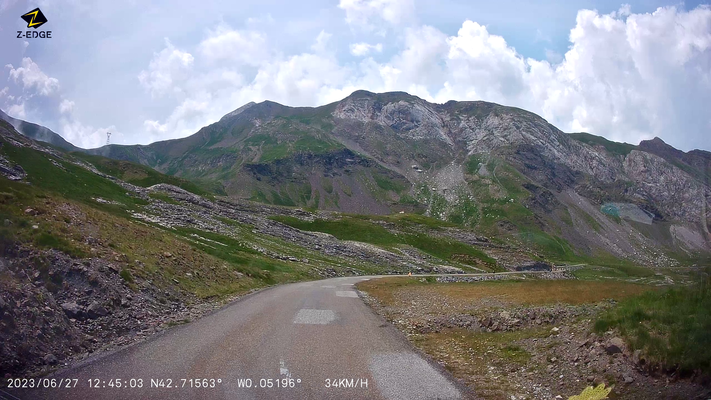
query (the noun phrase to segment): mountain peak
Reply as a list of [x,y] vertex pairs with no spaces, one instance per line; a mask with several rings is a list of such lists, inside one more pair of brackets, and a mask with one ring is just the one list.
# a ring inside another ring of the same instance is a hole
[[221,121],[238,115],[247,109],[255,105],[256,103],[252,101],[223,116],[220,120]]
[[648,141],[654,144],[660,144],[667,145],[666,141],[665,143],[661,138],[655,136],[653,139],[652,139]]
[[658,137],[654,137],[653,139],[649,140],[644,140],[640,142],[639,147],[642,150],[647,151],[652,153],[661,152],[679,154],[683,154],[683,152],[674,148],[674,147],[668,144]]

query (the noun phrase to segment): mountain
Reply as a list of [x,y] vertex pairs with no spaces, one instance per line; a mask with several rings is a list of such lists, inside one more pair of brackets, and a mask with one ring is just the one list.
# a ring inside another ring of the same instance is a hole
[[564,133],[537,115],[521,109],[479,101],[431,103],[403,92],[377,94],[359,90],[341,101],[319,107],[288,107],[269,101],[247,104],[188,137],[140,146],[111,145],[87,151],[92,154],[144,164],[164,173],[190,180],[219,194],[274,204],[362,214],[417,212],[472,229],[506,243],[529,247],[554,260],[576,260],[580,257],[623,257],[638,263],[664,265],[697,260],[711,251],[709,200],[711,201],[709,153],[702,151],[680,152],[658,140],[636,145],[617,143],[586,133]]
[[[340,276],[428,272],[488,272],[530,265],[533,255],[506,246],[495,245],[469,230],[418,215],[401,215],[367,218],[301,210],[213,196],[191,183],[130,162],[105,159],[99,156],[71,152],[25,137],[5,121],[0,121],[0,343],[0,376],[35,376],[105,348],[130,344],[169,327],[198,318],[226,301],[260,288],[281,283]],[[307,232],[325,227],[332,229],[329,235]],[[326,224],[318,221],[325,216],[332,219]],[[288,226],[300,222],[302,230]],[[489,255],[506,254],[496,260]]]
[[68,151],[76,151],[83,150],[68,142],[58,134],[42,126],[11,117],[1,110],[0,111],[0,119],[10,123],[17,131],[26,136],[35,140],[45,142]]
[[711,168],[711,152],[700,150],[693,150],[689,152],[684,152],[674,148],[663,141],[660,138],[656,137],[651,140],[642,141],[639,146],[640,149],[649,153],[657,155],[663,158],[670,163],[690,174],[709,184],[709,180]]

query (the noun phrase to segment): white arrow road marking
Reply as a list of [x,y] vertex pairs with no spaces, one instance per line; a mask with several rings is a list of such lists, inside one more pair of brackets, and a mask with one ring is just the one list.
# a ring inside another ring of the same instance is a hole
[[285,364],[284,360],[280,360],[280,375],[282,375],[288,378],[291,378],[291,374]]

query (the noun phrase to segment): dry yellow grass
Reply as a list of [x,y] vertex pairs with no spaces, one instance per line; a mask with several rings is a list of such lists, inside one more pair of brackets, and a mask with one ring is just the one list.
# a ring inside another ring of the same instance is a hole
[[392,305],[395,300],[394,294],[404,291],[414,291],[448,297],[458,302],[465,301],[473,301],[489,298],[493,298],[510,304],[535,305],[558,303],[565,303],[574,305],[597,302],[607,299],[613,299],[618,300],[653,289],[649,286],[623,282],[606,281],[548,280],[516,280],[463,283],[424,283],[417,278],[394,277],[366,281],[359,284],[358,288],[369,293],[385,305]]

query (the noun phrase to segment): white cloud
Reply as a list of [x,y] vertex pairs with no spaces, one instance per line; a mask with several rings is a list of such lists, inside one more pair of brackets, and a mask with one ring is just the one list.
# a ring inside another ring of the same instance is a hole
[[549,49],[545,49],[545,56],[547,61],[551,64],[556,64],[560,63],[563,59],[563,56],[559,53],[553,50]]
[[271,14],[268,13],[260,17],[251,17],[246,20],[246,24],[251,28],[254,28],[260,26],[266,25],[267,26],[275,24],[275,20]]
[[10,105],[7,109],[7,114],[15,118],[22,119],[26,118],[25,105],[24,101],[20,103]]
[[311,47],[312,50],[317,53],[323,53],[327,51],[327,47],[329,42],[333,35],[323,30],[322,29],[317,37],[315,43]]
[[59,110],[61,114],[70,114],[73,112],[75,104],[74,102],[66,99],[63,99],[60,104],[59,106]]
[[59,90],[59,81],[55,78],[50,77],[44,73],[34,61],[28,57],[24,57],[20,67],[14,68],[12,64],[7,64],[6,67],[9,68],[9,76],[16,84],[21,84],[24,90],[34,90],[34,93],[43,96],[49,96],[55,93]]
[[253,31],[245,31],[233,30],[225,25],[221,25],[215,30],[210,32],[207,38],[202,41],[198,47],[198,50],[204,61],[211,64],[222,62],[228,62],[232,64],[239,64],[255,66],[260,64],[269,56],[267,43],[265,35],[259,32]]
[[587,10],[580,11],[570,35],[572,45],[563,62],[554,68],[538,64],[529,74],[530,81],[539,87],[548,87],[537,93],[536,103],[532,107],[566,129],[583,130],[634,143],[653,136],[666,136],[668,141],[683,147],[700,146],[708,134],[702,127],[711,121],[711,117],[706,109],[711,97],[711,8],[702,7],[686,12],[672,7],[660,8],[649,14],[631,14],[628,6],[606,16]]
[[165,39],[166,46],[160,53],[155,53],[151,61],[147,70],[142,70],[138,76],[139,81],[144,88],[150,92],[153,97],[157,97],[169,93],[174,93],[179,92],[177,84],[185,80],[189,77],[194,62],[194,58],[190,53],[182,51],[174,47],[168,39]]
[[62,118],[60,121],[60,131],[62,136],[71,143],[82,148],[94,148],[102,146],[106,144],[107,136],[107,132],[111,132],[111,143],[121,142],[120,138],[123,136],[114,125],[102,128],[96,128],[82,124],[81,122],[73,118]]
[[[404,39],[404,49],[398,54],[394,56],[390,64],[401,73],[399,84],[390,90],[401,90],[410,91],[413,85],[431,88],[435,90],[443,84],[445,76],[445,64],[444,59],[448,52],[449,48],[446,35],[431,26],[423,26],[416,28],[409,28],[405,30]],[[421,93],[426,99],[432,96]]]
[[367,31],[379,30],[381,34],[384,29],[384,25],[399,25],[410,23],[414,18],[414,12],[415,8],[413,0],[340,0],[338,7],[342,9],[346,12],[346,22],[353,27]]
[[149,142],[186,136],[195,132],[204,125],[205,120],[215,116],[210,113],[214,105],[210,96],[206,94],[200,99],[186,99],[177,107],[173,111],[164,123],[154,120],[146,120],[143,125],[149,136]]
[[442,101],[453,99],[485,99],[490,101],[508,104],[519,103],[522,98],[526,96],[524,79],[527,67],[523,58],[513,48],[509,47],[503,37],[496,35],[491,35],[484,26],[472,21],[465,21],[456,36],[447,38],[448,52],[445,58],[447,79],[442,89],[437,93],[436,98]]
[[[147,131],[149,140],[157,140],[181,137],[194,133],[202,127],[217,120],[227,113],[250,101],[272,100],[292,105],[312,105],[337,100],[350,93],[343,92],[343,83],[348,80],[350,68],[340,66],[333,53],[328,51],[328,44],[331,34],[321,31],[311,47],[312,53],[308,52],[290,56],[284,56],[275,52],[271,54],[264,53],[256,71],[247,78],[249,66],[241,63],[225,63],[217,68],[209,67],[193,71],[188,78],[180,82],[173,82],[174,89],[185,96],[165,120],[148,119],[143,122],[143,128]],[[196,54],[195,65],[213,65],[205,60],[214,60],[212,52],[200,50]],[[204,49],[207,42],[214,44],[214,35],[210,35],[206,40],[200,43],[199,48]],[[167,48],[157,54],[165,53],[172,45],[167,44]],[[355,90],[354,86],[348,90]]]
[[361,57],[368,55],[371,51],[379,53],[382,52],[383,47],[381,43],[378,43],[374,45],[369,44],[364,42],[356,43],[350,45],[350,51],[352,55]]
[[106,143],[106,133],[111,131],[112,137],[112,143],[120,142],[124,135],[121,133],[115,125],[99,128],[84,124],[78,119],[74,113],[75,109],[75,102],[64,98],[59,104],[58,109],[61,115],[59,121],[59,128],[58,132],[64,139],[77,146],[84,148],[94,148],[102,146]]

